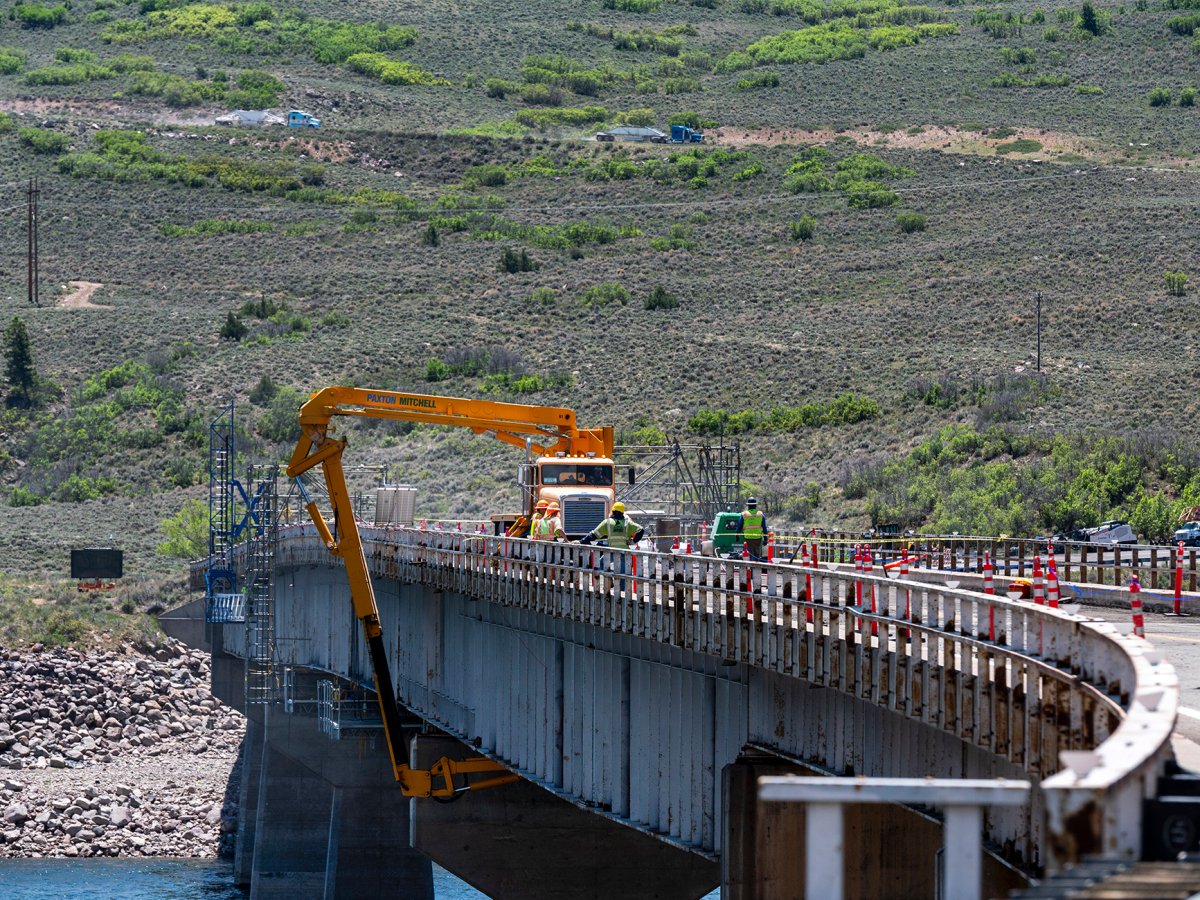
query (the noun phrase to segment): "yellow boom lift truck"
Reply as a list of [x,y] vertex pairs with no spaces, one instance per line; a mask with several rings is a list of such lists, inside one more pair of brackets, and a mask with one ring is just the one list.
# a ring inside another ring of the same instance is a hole
[[[442,758],[428,770],[414,770],[407,764],[399,709],[386,656],[376,600],[342,465],[346,441],[329,433],[334,416],[398,420],[466,428],[527,450],[518,481],[523,487],[523,511],[512,519],[512,534],[522,534],[539,498],[558,501],[567,537],[581,537],[608,516],[614,497],[613,428],[609,426],[586,430],[578,428],[574,411],[568,409],[345,387],[330,387],[313,394],[299,411],[302,434],[287,468],[288,477],[294,478],[320,536],[332,554],[345,560],[352,606],[367,638],[375,685],[394,774],[405,796],[451,799],[465,791],[510,783],[518,777],[486,758],[463,761]],[[320,466],[333,512],[333,530],[304,487],[300,475]],[[469,778],[473,773],[488,776],[473,782]]]

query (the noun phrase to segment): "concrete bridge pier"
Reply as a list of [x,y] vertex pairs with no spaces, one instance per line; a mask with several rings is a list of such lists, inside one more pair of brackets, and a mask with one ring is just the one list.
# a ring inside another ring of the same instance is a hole
[[335,741],[318,729],[315,717],[287,713],[277,704],[251,710],[245,743],[238,844],[235,853],[235,879],[250,887],[252,900],[393,896],[413,900],[433,900],[432,866],[428,858],[409,847],[410,801],[403,797],[393,778],[382,735],[374,740],[359,738]]

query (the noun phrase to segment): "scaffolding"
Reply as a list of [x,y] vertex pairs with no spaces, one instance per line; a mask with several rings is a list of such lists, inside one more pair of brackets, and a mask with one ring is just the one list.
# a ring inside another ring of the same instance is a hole
[[250,474],[254,500],[247,544],[246,595],[247,599],[245,616],[247,660],[246,699],[248,704],[259,705],[273,702],[279,694],[274,655],[275,554],[278,540],[278,465],[252,466]]
[[617,498],[633,511],[645,515],[665,515],[679,518],[684,525],[712,521],[717,512],[733,510],[740,504],[740,443],[726,445],[723,439],[719,445],[670,443],[656,446],[622,446],[617,448],[615,455],[620,465],[636,466],[637,473],[635,483],[617,486]]
[[383,723],[379,713],[378,701],[365,690],[354,685],[330,680],[320,680],[317,684],[318,721],[320,730],[334,740],[341,740],[353,737],[369,739],[373,748],[375,735],[383,731]]
[[205,574],[206,600],[206,621],[212,623],[239,623],[244,621],[244,598],[238,590],[232,555],[236,538],[234,522],[236,481],[235,477],[234,404],[232,400],[218,417],[210,423],[208,510],[209,514],[208,567]]

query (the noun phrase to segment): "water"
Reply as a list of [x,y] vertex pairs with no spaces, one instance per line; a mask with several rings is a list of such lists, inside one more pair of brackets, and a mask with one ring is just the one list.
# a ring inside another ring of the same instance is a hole
[[[70,859],[0,860],[0,897],[4,900],[139,900],[245,900],[249,894],[233,884],[231,865],[220,860],[136,859]],[[433,868],[435,895],[439,900],[487,900],[486,896],[435,864]]]

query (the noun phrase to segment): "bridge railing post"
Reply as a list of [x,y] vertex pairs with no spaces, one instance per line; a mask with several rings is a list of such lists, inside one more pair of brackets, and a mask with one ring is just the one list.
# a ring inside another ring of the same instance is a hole
[[943,829],[942,896],[956,900],[979,900],[982,896],[982,869],[983,809],[992,806],[1020,806],[1029,802],[1030,783],[1014,780],[862,778],[768,776],[759,778],[759,800],[805,804],[805,897],[844,898],[844,806],[854,804],[904,803],[943,807],[945,812]]

